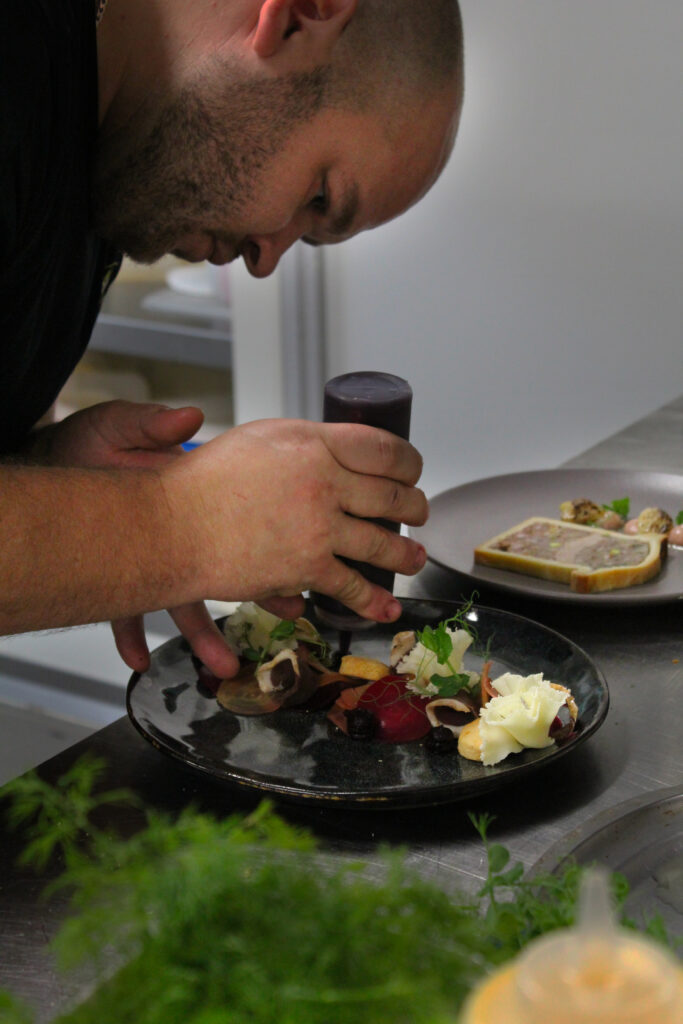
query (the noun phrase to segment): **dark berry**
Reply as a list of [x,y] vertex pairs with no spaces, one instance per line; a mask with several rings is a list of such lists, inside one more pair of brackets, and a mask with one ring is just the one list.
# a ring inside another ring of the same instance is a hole
[[449,729],[444,726],[439,726],[432,729],[427,735],[425,741],[425,747],[429,752],[438,754],[449,753],[457,749],[457,738]]
[[378,722],[376,716],[369,709],[355,708],[345,712],[349,737],[353,739],[364,740],[370,740],[376,735],[378,727]]

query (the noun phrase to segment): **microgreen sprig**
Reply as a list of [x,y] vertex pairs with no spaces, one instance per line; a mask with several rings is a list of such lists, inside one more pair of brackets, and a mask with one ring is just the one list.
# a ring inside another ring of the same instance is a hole
[[458,667],[449,661],[453,652],[453,642],[449,630],[464,629],[476,643],[478,638],[476,631],[468,620],[468,616],[478,595],[476,591],[454,615],[438,623],[436,627],[426,625],[423,630],[416,632],[416,639],[429,651],[435,654],[440,665],[448,665],[452,673],[447,676],[434,673],[429,680],[436,688],[440,697],[448,697],[456,695],[463,688],[468,689],[473,687],[468,673],[459,672]]
[[[268,643],[260,648],[248,647],[242,649],[241,653],[247,660],[255,662],[259,666],[265,662],[271,655],[270,647],[273,641],[291,640],[298,641],[296,620],[282,619],[270,631],[268,637]],[[317,648],[320,661],[326,661],[329,653],[329,644],[321,637],[307,634],[300,638],[307,646]],[[297,646],[293,642],[292,647]]]

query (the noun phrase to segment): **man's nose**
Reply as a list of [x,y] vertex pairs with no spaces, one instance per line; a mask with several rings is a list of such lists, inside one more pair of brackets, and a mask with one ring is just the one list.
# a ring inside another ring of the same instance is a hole
[[261,278],[269,276],[276,268],[281,257],[292,244],[300,238],[303,232],[299,226],[293,221],[274,233],[258,235],[248,235],[242,246],[242,255],[248,270],[254,277]]

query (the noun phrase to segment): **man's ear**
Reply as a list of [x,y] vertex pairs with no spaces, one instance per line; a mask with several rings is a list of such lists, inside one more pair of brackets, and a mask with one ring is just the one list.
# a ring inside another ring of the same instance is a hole
[[298,41],[306,44],[301,48],[320,55],[329,48],[341,33],[352,16],[358,0],[262,0],[258,21],[252,41],[252,48],[259,58],[267,59],[280,53],[286,48],[288,40],[299,33],[301,37]]

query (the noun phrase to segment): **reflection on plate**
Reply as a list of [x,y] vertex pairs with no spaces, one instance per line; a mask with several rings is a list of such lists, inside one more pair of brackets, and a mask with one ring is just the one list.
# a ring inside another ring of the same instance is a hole
[[430,518],[425,526],[411,531],[411,535],[424,544],[430,561],[468,578],[473,586],[477,583],[546,600],[579,602],[583,604],[636,604],[664,602],[683,598],[683,550],[671,548],[664,568],[654,580],[628,588],[595,594],[576,594],[566,585],[476,564],[473,559],[474,547],[531,516],[560,517],[559,506],[563,500],[586,497],[599,503],[629,497],[634,515],[647,506],[664,507],[674,518],[683,505],[683,477],[669,474],[615,470],[560,469],[524,472],[482,479],[445,491],[430,500]]
[[597,863],[624,875],[629,881],[630,891],[626,904],[627,913],[637,921],[659,913],[672,935],[683,935],[683,786],[678,786],[631,799],[595,817],[570,834],[544,854],[533,868],[531,874],[559,870],[568,859],[573,859],[582,865]]
[[[290,709],[255,718],[239,717],[220,707],[214,697],[200,686],[186,642],[178,636],[153,651],[150,669],[143,675],[133,674],[128,687],[127,706],[132,723],[155,748],[214,778],[290,799],[351,806],[412,806],[449,802],[476,795],[533,772],[574,750],[599,728],[606,714],[609,700],[605,680],[587,654],[561,635],[530,620],[498,610],[473,607],[468,616],[484,649],[489,642],[493,677],[508,669],[523,674],[542,671],[546,677],[570,687],[579,708],[578,731],[566,745],[524,751],[491,768],[462,758],[457,754],[429,754],[422,741],[396,745],[354,741],[330,728],[323,712],[307,712]],[[396,624],[380,624],[353,637],[352,651],[384,659],[395,631],[432,625],[452,615],[460,606],[450,602],[405,600],[403,615]],[[482,658],[468,652],[465,667],[480,668]],[[338,637],[321,625],[320,629],[335,647]]]

